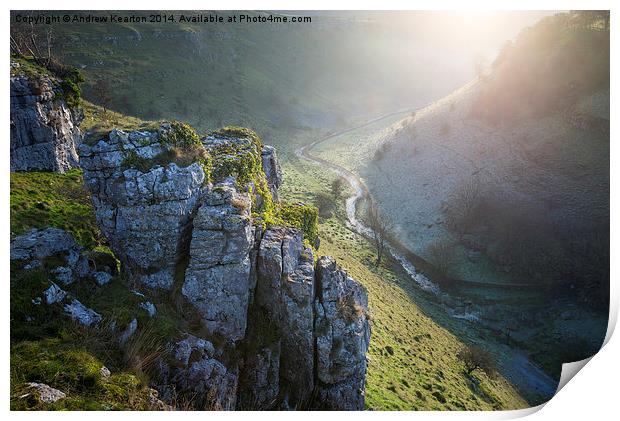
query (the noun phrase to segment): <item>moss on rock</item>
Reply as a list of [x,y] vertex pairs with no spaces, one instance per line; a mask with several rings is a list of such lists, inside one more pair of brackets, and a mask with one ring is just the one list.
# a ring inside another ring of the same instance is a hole
[[277,217],[286,225],[298,228],[302,230],[304,234],[304,240],[308,241],[311,245],[315,244],[319,236],[318,229],[318,209],[312,205],[301,203],[297,203],[295,204],[282,204],[278,210]]

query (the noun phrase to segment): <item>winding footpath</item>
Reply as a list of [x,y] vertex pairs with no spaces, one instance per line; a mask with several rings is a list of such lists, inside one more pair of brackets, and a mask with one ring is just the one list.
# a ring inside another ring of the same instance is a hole
[[[370,195],[369,190],[363,182],[356,174],[341,166],[311,154],[310,150],[317,145],[330,139],[373,124],[384,119],[391,117],[398,114],[414,111],[414,109],[405,109],[380,116],[367,121],[360,125],[330,134],[296,150],[296,155],[315,164],[331,170],[346,180],[353,190],[354,194],[346,199],[346,203],[347,225],[359,234],[368,237],[372,238],[373,234],[373,230],[362,223],[356,216],[357,203]],[[398,250],[397,246],[390,241],[386,241],[386,249],[400,264],[413,281],[414,280],[423,290],[436,294],[440,293],[439,287],[422,274],[418,272],[413,264]]]
[[[298,157],[332,171],[346,180],[354,192],[346,201],[347,226],[359,234],[372,239],[373,231],[357,218],[356,211],[357,203],[370,195],[369,190],[359,176],[344,167],[316,156],[310,152],[314,147],[326,141],[342,135],[371,125],[382,120],[402,113],[415,111],[420,108],[411,108],[385,114],[353,127],[331,133],[297,149],[295,153]],[[555,394],[558,383],[530,361],[522,351],[510,348],[502,350],[503,355],[499,364],[501,368],[505,369],[506,377],[523,388],[548,400]],[[412,280],[418,284],[420,288],[435,295],[445,295],[438,286],[417,270],[415,266],[401,251],[403,246],[391,241],[386,241],[386,249],[399,263]],[[453,308],[446,308],[447,312],[454,318],[467,320],[471,322],[479,322],[478,315],[466,312],[459,311]],[[510,287],[510,284],[476,283],[488,287]]]

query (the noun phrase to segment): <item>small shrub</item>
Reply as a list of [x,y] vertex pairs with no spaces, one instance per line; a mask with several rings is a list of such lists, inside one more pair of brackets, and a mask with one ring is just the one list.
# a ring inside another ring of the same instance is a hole
[[353,299],[352,295],[347,295],[340,298],[337,303],[337,308],[339,312],[349,324],[354,322],[360,317],[364,315],[364,308],[358,303]]
[[70,68],[63,77],[62,81],[60,84],[65,101],[70,108],[78,108],[81,104],[81,96],[82,94],[80,85],[85,81],[83,74],[76,68]]
[[346,182],[343,177],[338,176],[331,184],[330,189],[331,187],[331,192],[333,196],[336,200],[340,199],[341,196],[346,185]]
[[200,138],[194,129],[189,124],[177,121],[173,121],[168,124],[170,125],[169,129],[165,129],[160,132],[160,143],[182,148],[188,148],[196,146],[201,146]]
[[329,194],[324,192],[318,192],[315,196],[315,203],[318,208],[319,214],[322,218],[328,218],[334,215],[333,214],[335,209],[335,205],[333,197]]

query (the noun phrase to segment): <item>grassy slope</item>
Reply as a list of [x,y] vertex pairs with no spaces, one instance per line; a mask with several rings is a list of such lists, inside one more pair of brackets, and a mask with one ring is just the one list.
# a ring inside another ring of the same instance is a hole
[[64,174],[41,172],[26,172],[11,173],[10,184],[11,235],[19,235],[33,228],[43,228],[51,226],[64,229],[71,233],[81,245],[91,248],[102,244],[102,239],[97,227],[89,194],[83,185],[81,171],[77,170],[72,170]]
[[[369,409],[382,410],[400,410],[465,409],[472,410],[495,409],[515,409],[528,405],[505,379],[491,380],[484,375],[476,375],[481,382],[479,387],[473,387],[462,372],[462,368],[455,355],[462,345],[458,338],[427,315],[417,303],[425,300],[422,293],[416,289],[394,262],[390,261],[378,268],[374,266],[371,247],[366,240],[346,228],[343,223],[344,213],[343,204],[339,204],[336,216],[321,221],[320,229],[321,241],[320,253],[334,256],[345,269],[368,288],[373,326],[367,378],[366,401]],[[312,201],[316,192],[327,192],[332,178],[331,174],[304,162],[284,165],[285,181],[280,193],[283,199]]]
[[[570,126],[563,115],[527,119],[506,129],[493,127],[467,119],[467,105],[472,96],[466,87],[419,112],[415,118],[406,118],[390,126],[387,119],[364,130],[352,132],[319,145],[315,150],[316,155],[336,162],[360,174],[384,209],[398,225],[400,237],[417,253],[436,261],[425,254],[430,244],[455,241],[444,228],[442,210],[454,184],[477,173],[476,168],[469,168],[469,162],[477,162],[492,179],[512,180],[517,188],[534,190],[541,200],[559,204],[552,209],[556,219],[564,219],[576,215],[608,215],[608,190],[609,146],[604,136]],[[585,358],[598,350],[605,333],[608,317],[569,300],[556,298],[551,300],[538,289],[516,293],[510,290],[472,288],[464,287],[457,292],[464,300],[479,303],[487,323],[494,329],[511,332],[512,345],[527,351],[531,359],[555,378],[559,378],[562,362]],[[503,270],[483,255],[474,254],[457,244],[449,269],[452,275],[462,279],[489,282],[522,282],[531,280]],[[581,99],[581,111],[588,114],[599,107],[602,118],[609,117],[605,90]],[[375,153],[385,141],[391,142],[382,160],[372,160]],[[449,122],[447,131],[442,130],[445,122]],[[511,185],[505,180],[503,187]]]
[[[107,24],[105,30],[92,25],[60,25],[55,32],[57,52],[63,61],[83,68],[86,77],[85,96],[90,99],[98,99],[92,88],[97,79],[103,78],[109,82],[112,92],[112,107],[128,114],[149,118],[176,118],[188,121],[199,130],[208,130],[227,125],[240,125],[257,129],[267,138],[278,135],[281,140],[286,137],[285,131],[298,126],[310,124],[320,114],[322,120],[337,112],[334,103],[337,98],[341,108],[354,106],[357,99],[323,83],[317,83],[315,75],[326,73],[319,63],[326,63],[339,53],[316,45],[328,45],[329,40],[339,36],[338,26],[334,25],[326,30],[318,30],[312,26],[275,25],[273,30],[265,31],[264,25],[246,25],[162,24],[151,23],[147,24]],[[114,36],[117,42],[110,42],[109,36]],[[304,56],[299,56],[298,51],[304,51]],[[310,62],[319,66],[306,66]]]

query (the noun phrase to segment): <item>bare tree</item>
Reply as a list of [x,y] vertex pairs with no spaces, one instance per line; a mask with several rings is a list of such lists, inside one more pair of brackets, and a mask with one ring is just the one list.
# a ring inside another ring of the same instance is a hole
[[107,111],[109,108],[110,103],[112,99],[110,92],[110,88],[109,84],[106,80],[100,79],[95,83],[94,88],[94,94],[97,99],[97,101],[103,108],[104,112],[104,116],[107,115]]
[[372,230],[372,237],[377,256],[376,265],[380,264],[384,255],[386,243],[389,235],[392,230],[392,223],[385,215],[381,215],[377,205],[374,201],[370,200],[367,216],[369,228]]
[[34,61],[41,66],[45,67],[49,67],[52,57],[52,29],[47,29],[44,34],[44,40],[41,39],[40,34],[36,31],[33,22],[28,25],[17,25],[11,30],[10,39],[10,46],[13,53],[24,56],[26,55],[31,56]]
[[465,346],[457,353],[457,358],[462,361],[465,367],[465,372],[469,377],[476,370],[480,370],[487,374],[490,378],[494,378],[496,373],[495,364],[490,354],[485,350],[478,347]]

